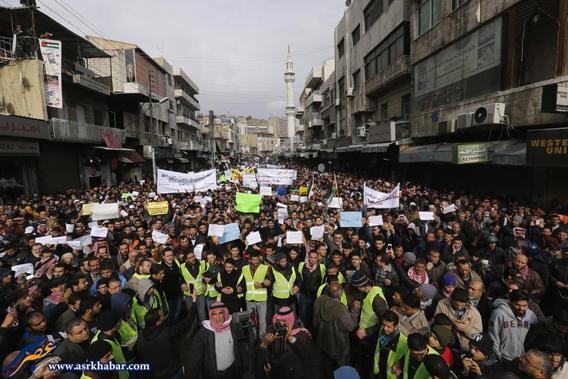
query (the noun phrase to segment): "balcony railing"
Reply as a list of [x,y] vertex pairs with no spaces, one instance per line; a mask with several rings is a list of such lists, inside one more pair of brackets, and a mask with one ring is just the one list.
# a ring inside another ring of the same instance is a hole
[[320,118],[313,118],[313,119],[309,121],[308,125],[311,129],[311,127],[315,127],[322,126],[323,124],[323,120]]
[[50,121],[51,135],[53,140],[84,143],[103,143],[104,141],[103,135],[110,133],[114,135],[121,143],[124,143],[126,138],[126,133],[124,130],[100,125],[85,123],[63,119],[53,118]]
[[305,86],[308,88],[312,88],[321,82],[323,77],[322,74],[322,70],[320,69],[312,69],[309,74],[306,80]]
[[193,119],[178,115],[177,117],[176,115],[176,123],[192,127],[198,129],[200,129],[200,126],[198,122],[194,120]]
[[186,141],[178,143],[180,150],[193,151],[201,151],[202,149],[202,145],[200,141],[195,141],[191,140],[193,141]]
[[146,143],[144,144],[149,145],[150,145],[158,147],[164,147],[170,145],[170,141],[172,141],[172,138],[167,137],[150,133],[144,133]]
[[22,36],[17,38],[15,47],[14,44],[14,40],[12,36],[8,37],[0,36],[0,61],[8,61],[18,59],[37,59],[37,38],[29,36]]
[[369,96],[373,95],[399,81],[405,79],[410,83],[411,68],[410,61],[410,56],[404,55],[397,60],[380,73],[365,82],[365,94]]
[[176,98],[181,99],[195,111],[199,111],[200,110],[200,106],[197,100],[196,100],[186,92],[181,89],[175,89],[175,90],[174,94]]
[[318,90],[316,90],[311,93],[306,100],[306,107],[308,107],[313,103],[322,103],[323,99],[323,97],[320,91]]

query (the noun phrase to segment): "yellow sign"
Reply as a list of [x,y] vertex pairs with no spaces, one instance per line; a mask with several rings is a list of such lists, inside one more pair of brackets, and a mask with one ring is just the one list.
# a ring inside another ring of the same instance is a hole
[[167,214],[169,206],[168,201],[162,201],[160,202],[152,202],[148,203],[148,212],[150,216],[161,215]]
[[87,216],[92,214],[92,203],[87,203],[89,204],[83,204],[82,208],[82,212],[80,213],[84,216]]

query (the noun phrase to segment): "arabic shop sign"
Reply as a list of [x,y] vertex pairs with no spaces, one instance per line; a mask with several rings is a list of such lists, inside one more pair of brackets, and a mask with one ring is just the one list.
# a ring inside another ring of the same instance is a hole
[[527,165],[542,166],[568,166],[568,128],[558,128],[554,129],[529,131],[527,134],[526,161]]
[[488,145],[485,143],[474,143],[470,144],[459,144],[454,146],[454,151],[453,158],[454,164],[464,164],[483,163],[489,161],[488,152]]
[[41,120],[32,119],[23,117],[0,115],[0,136],[21,137],[39,139],[49,139],[49,133],[48,122]]

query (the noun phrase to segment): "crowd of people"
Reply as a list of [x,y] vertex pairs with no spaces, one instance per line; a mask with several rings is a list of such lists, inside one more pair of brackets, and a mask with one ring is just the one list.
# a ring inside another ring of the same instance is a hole
[[[263,196],[259,213],[243,214],[235,210],[235,192],[258,192],[223,178],[217,189],[201,193],[157,194],[152,182],[132,180],[121,184],[15,200],[13,204],[0,206],[0,349],[3,377],[10,378],[221,378],[356,378],[403,379],[496,378],[567,379],[568,375],[568,228],[557,209],[529,208],[518,202],[401,183],[400,207],[393,209],[367,209],[363,202],[364,185],[388,194],[398,183],[346,173],[320,173],[298,166],[288,165],[298,171],[294,185],[277,188],[274,196]],[[150,371],[120,370],[97,371],[86,367],[54,368],[48,364],[87,362],[148,363]],[[88,203],[119,203],[121,217],[93,222],[84,209]],[[210,225],[239,224],[240,237],[225,243],[210,231]],[[340,228],[342,211],[362,211],[362,228]],[[148,202],[168,201],[167,214],[149,216]],[[287,243],[288,231],[301,231],[303,243]],[[328,200],[331,194],[342,199],[342,209],[330,207]],[[260,231],[261,242],[247,243],[248,234]],[[323,238],[312,238],[311,229],[323,225]],[[369,217],[382,214],[382,224],[369,226]],[[91,236],[90,230],[105,228],[106,237]],[[155,232],[167,234],[167,240],[158,242]],[[421,212],[430,212],[434,216],[422,221]]]

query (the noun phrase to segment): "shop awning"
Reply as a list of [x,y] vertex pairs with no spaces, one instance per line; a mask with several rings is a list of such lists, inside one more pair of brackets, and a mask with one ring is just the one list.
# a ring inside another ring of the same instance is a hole
[[102,146],[95,146],[92,148],[108,151],[114,151],[131,152],[135,152],[135,150],[134,149],[126,148],[120,147],[122,148],[117,148]]
[[387,151],[389,146],[393,143],[391,142],[387,142],[385,143],[367,144],[361,149],[362,153],[383,153]]
[[492,164],[507,165],[524,166],[526,163],[526,142],[521,140],[513,140],[501,141],[496,142],[489,148],[489,158]]
[[181,157],[180,158],[176,158],[174,159],[182,163],[189,163],[189,160],[185,158]]
[[128,164],[133,164],[134,162],[126,157],[125,156],[121,156],[119,159],[120,162]]
[[348,151],[348,147],[339,147],[338,149],[337,147],[335,151],[338,153],[346,152]]
[[352,145],[348,147],[348,151],[351,152],[356,152],[361,151],[364,145],[360,144],[356,144],[358,145]]
[[432,144],[428,145],[411,146],[399,152],[399,163],[435,162],[444,162],[451,163],[453,156],[453,144]]

